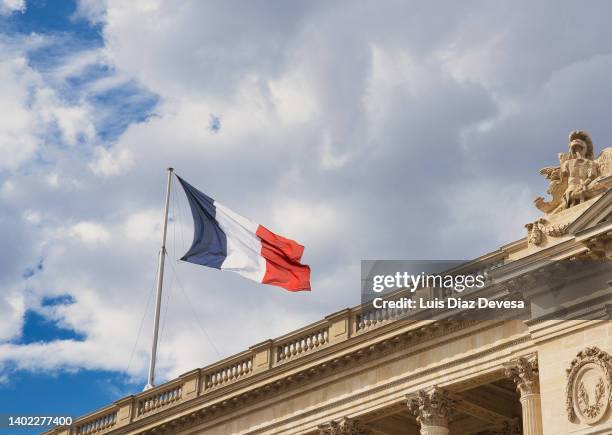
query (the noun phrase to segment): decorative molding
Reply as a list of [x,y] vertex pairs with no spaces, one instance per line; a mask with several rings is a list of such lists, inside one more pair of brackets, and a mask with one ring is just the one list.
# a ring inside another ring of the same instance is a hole
[[421,427],[434,426],[448,427],[449,421],[457,404],[457,401],[447,390],[434,386],[430,391],[419,390],[416,397],[409,398],[408,408],[416,418],[417,422],[421,424]]
[[589,347],[578,353],[567,370],[566,401],[566,412],[570,422],[577,422],[578,419],[587,424],[592,425],[601,421],[608,411],[612,397],[611,393],[612,385],[612,357],[606,352],[596,347]]
[[538,360],[536,354],[529,357],[521,357],[505,364],[505,373],[508,378],[512,379],[521,395],[521,397],[531,394],[539,394],[540,390],[539,381]]
[[546,240],[546,237],[561,237],[567,234],[570,222],[562,224],[550,224],[545,218],[539,218],[535,221],[524,226],[527,230],[527,238],[528,246],[542,246]]

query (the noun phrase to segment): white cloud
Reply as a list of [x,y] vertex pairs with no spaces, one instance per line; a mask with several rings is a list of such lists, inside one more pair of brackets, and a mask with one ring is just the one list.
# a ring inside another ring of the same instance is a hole
[[313,91],[310,87],[311,84],[307,77],[304,77],[303,72],[298,70],[294,73],[290,73],[276,80],[270,81],[269,86],[272,100],[276,106],[276,113],[285,124],[300,124],[311,120],[316,117],[317,111],[319,110],[318,103],[314,97]]
[[3,16],[9,15],[15,12],[21,12],[23,13],[26,9],[26,0],[0,0],[0,15],[5,15]]
[[533,221],[537,215],[537,211],[531,202],[537,195],[527,187],[518,183],[495,182],[492,178],[488,183],[474,183],[467,181],[462,184],[449,189],[443,200],[448,204],[449,213],[448,218],[448,224],[442,229],[442,236],[457,245],[476,244],[483,254],[509,242],[520,239],[526,235],[524,224]]
[[26,210],[23,214],[24,219],[30,223],[34,225],[37,225],[41,223],[42,219],[42,218],[39,212],[32,210]]
[[0,187],[0,194],[1,194],[3,198],[8,198],[15,194],[16,188],[15,183],[11,180],[5,180]]
[[38,128],[35,115],[30,110],[28,106],[30,87],[37,82],[36,74],[28,67],[25,57],[18,56],[0,61],[0,80],[4,84],[0,93],[0,111],[4,114],[0,118],[0,152],[3,157],[0,161],[0,168],[14,169],[33,156],[37,148],[38,137],[36,133]]
[[49,185],[55,188],[59,187],[60,183],[60,179],[59,174],[55,173],[51,173],[47,175],[46,180]]
[[77,238],[86,244],[94,244],[107,242],[110,236],[109,231],[105,227],[98,223],[92,222],[80,222],[71,227],[70,234]]
[[106,16],[107,2],[104,0],[80,0],[78,3],[76,12],[75,13],[75,18],[83,18],[88,20],[95,24],[100,23],[104,21]]
[[89,163],[89,167],[94,174],[104,176],[116,175],[128,169],[134,162],[131,151],[128,149],[109,149],[99,146],[94,149],[94,159]]
[[[3,292],[3,296],[0,300],[0,342],[15,337],[20,333],[21,327],[21,319],[25,312],[26,306],[24,296],[16,289],[5,289]],[[2,362],[0,358],[0,369],[2,366]]]
[[42,87],[37,92],[35,106],[43,123],[49,126],[57,126],[62,137],[64,143],[73,146],[77,145],[81,140],[90,141],[94,138],[95,130],[91,117],[90,110],[85,103],[77,106],[64,104],[58,97],[56,92],[50,88]]
[[[83,100],[75,104],[69,104],[63,101],[56,90],[45,79],[42,75],[28,64],[25,51],[29,47],[41,44],[36,35],[24,40],[19,38],[0,41],[0,52],[5,57],[0,62],[0,79],[4,85],[0,93],[0,109],[4,115],[0,118],[0,152],[4,156],[0,162],[0,169],[15,170],[35,158],[45,143],[51,142],[54,134],[59,133],[62,143],[74,146],[81,141],[93,141],[95,134],[95,129],[90,108]],[[23,45],[24,51],[17,48]]]
[[[342,224],[349,219],[349,216],[343,215],[341,210],[338,210],[334,205],[323,202],[314,202],[298,201],[292,198],[284,198],[275,208],[273,214],[273,220],[274,228],[283,233],[288,234],[292,234],[295,238],[304,239],[315,240],[320,237],[324,237],[328,234],[334,234],[340,239],[344,235],[346,227]],[[316,219],[312,218],[316,215]],[[324,240],[317,240],[321,242]]]
[[127,239],[137,242],[149,242],[153,240],[157,242],[160,237],[162,215],[159,210],[146,210],[134,213],[127,217],[125,224],[123,226],[123,233]]

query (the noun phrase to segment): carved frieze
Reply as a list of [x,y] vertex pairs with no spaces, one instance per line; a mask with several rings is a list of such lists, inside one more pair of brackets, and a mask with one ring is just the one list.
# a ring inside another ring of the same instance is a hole
[[596,347],[589,347],[578,353],[567,370],[566,403],[567,416],[570,422],[576,422],[580,421],[590,425],[598,423],[606,414],[610,405],[612,382],[612,356]]

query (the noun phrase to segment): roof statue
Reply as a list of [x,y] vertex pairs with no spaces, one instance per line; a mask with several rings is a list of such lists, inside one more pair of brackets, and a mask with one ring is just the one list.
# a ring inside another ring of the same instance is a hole
[[582,130],[575,130],[570,133],[569,140],[568,152],[558,154],[559,166],[549,166],[540,170],[540,174],[550,181],[550,185],[547,191],[552,198],[549,202],[540,197],[533,202],[538,209],[547,214],[554,214],[584,202],[602,193],[607,189],[607,185],[601,182],[605,178],[612,175],[612,148],[605,148],[598,157],[594,159],[594,150],[593,143],[588,133]]

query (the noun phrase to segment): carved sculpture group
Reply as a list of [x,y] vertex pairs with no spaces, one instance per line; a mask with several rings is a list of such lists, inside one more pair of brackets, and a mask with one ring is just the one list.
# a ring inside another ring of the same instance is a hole
[[[591,199],[607,190],[611,184],[603,181],[612,175],[612,148],[605,148],[595,159],[593,143],[588,133],[581,130],[575,130],[570,133],[569,138],[568,152],[558,154],[559,166],[548,166],[539,171],[550,182],[547,192],[551,195],[551,201],[546,201],[541,196],[534,201],[535,206],[547,215],[555,214]],[[545,217],[540,217],[535,222],[526,224],[528,246],[539,246],[543,244],[547,237],[559,237],[566,234],[568,225],[554,225]]]
[[594,150],[593,143],[588,133],[581,130],[571,131],[569,138],[568,152],[558,154],[559,166],[544,167],[539,173],[550,181],[548,192],[552,197],[551,201],[546,201],[542,198],[537,198],[534,202],[537,208],[547,214],[556,213],[590,199],[605,191],[607,187],[600,181],[612,174],[612,148],[605,148],[598,157],[594,159]]

